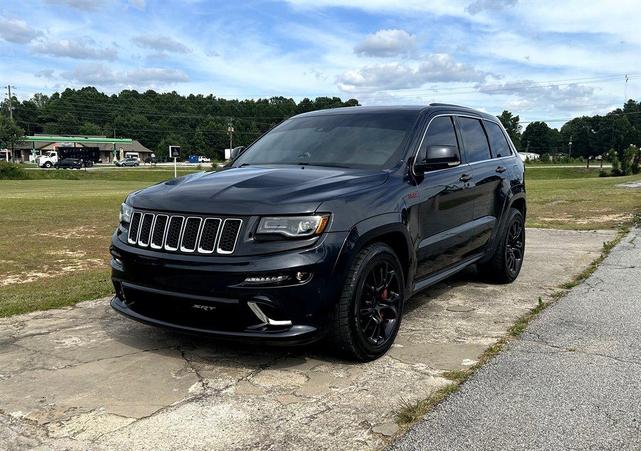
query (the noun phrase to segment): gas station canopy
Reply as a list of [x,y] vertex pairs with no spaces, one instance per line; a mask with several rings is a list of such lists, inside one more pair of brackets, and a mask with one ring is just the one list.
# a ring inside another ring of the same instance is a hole
[[132,144],[133,140],[132,139],[122,138],[91,137],[67,136],[49,136],[40,135],[36,136],[25,136],[21,138],[21,141],[41,142],[63,142],[86,143]]

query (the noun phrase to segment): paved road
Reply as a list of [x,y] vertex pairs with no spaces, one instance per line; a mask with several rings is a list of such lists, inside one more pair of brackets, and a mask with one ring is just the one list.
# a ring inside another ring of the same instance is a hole
[[460,450],[605,449],[610,450],[641,449],[641,231],[637,228],[623,241],[589,279],[543,313],[528,329],[523,337],[465,384],[461,391],[439,406],[398,443],[392,450]]

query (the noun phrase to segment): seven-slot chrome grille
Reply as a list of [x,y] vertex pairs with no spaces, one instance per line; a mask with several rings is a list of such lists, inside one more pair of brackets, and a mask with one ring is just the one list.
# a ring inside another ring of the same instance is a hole
[[128,233],[128,243],[143,248],[176,252],[206,254],[232,254],[235,249],[242,224],[242,220],[237,218],[223,218],[158,213],[135,211],[132,216]]

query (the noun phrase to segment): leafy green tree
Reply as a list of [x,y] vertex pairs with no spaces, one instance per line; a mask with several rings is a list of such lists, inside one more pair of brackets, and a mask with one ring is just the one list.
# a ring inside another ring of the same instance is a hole
[[507,132],[509,136],[516,148],[520,151],[521,150],[521,133],[522,127],[520,124],[520,118],[518,115],[514,116],[510,111],[504,110],[501,115],[497,116],[500,121]]
[[[163,137],[159,142],[156,147],[156,157],[162,161],[169,159],[169,146],[173,146],[176,145],[181,146],[181,152],[184,145],[179,136],[174,134],[170,134],[170,135]],[[183,151],[180,160],[185,158],[188,156]]]
[[625,150],[623,154],[623,158],[621,161],[621,171],[623,175],[635,174],[639,172],[638,156],[639,150],[635,145],[630,145]]
[[53,127],[53,131],[58,134],[65,135],[72,134],[76,134],[79,132],[79,128],[80,124],[76,116],[69,112],[65,112],[59,119]]
[[190,149],[192,153],[196,153],[200,155],[205,154],[209,157],[209,152],[207,148],[203,131],[199,126],[195,132],[190,142]]
[[550,128],[545,122],[536,121],[528,124],[523,133],[521,138],[523,148],[531,152],[540,153],[557,153],[560,151],[561,141],[561,136],[558,130]]
[[0,147],[5,147],[12,150],[12,155],[14,155],[13,151],[15,144],[19,142],[24,134],[24,130],[20,127],[16,125],[15,121],[7,117],[0,115]]
[[78,134],[90,136],[89,135],[99,136],[103,134],[102,129],[97,125],[91,122],[84,122],[79,128]]

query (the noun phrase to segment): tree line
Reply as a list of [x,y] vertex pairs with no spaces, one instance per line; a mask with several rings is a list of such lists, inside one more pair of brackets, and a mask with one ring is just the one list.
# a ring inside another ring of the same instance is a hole
[[180,95],[176,92],[160,93],[151,90],[141,93],[134,90],[124,90],[117,94],[107,95],[92,87],[85,87],[77,90],[69,89],[49,95],[37,94],[30,99],[19,102],[16,98],[12,99],[13,113],[13,122],[8,120],[9,102],[4,100],[0,120],[0,142],[8,147],[20,138],[10,138],[16,134],[93,135],[135,139],[148,148],[154,150],[159,158],[167,157],[169,145],[180,145],[185,154],[195,153],[222,160],[222,151],[230,145],[229,129],[233,127],[232,146],[247,145],[285,119],[294,115],[314,110],[358,105],[356,98],[344,101],[337,97],[306,98],[298,102],[286,97],[276,97],[254,100],[229,100],[210,95]]
[[[9,120],[9,100],[4,100],[1,106],[0,125],[0,144],[10,148],[23,134],[96,135],[137,139],[161,158],[166,157],[169,145],[180,145],[187,154],[194,153],[218,159],[222,158],[222,151],[230,145],[228,129],[233,128],[233,146],[248,144],[285,119],[303,112],[336,107],[356,106],[360,103],[355,98],[344,101],[337,97],[306,98],[298,102],[282,96],[255,100],[229,100],[210,95],[180,95],[175,92],[159,93],[151,90],[141,93],[134,90],[124,90],[117,94],[107,95],[92,87],[85,87],[77,90],[69,89],[49,95],[35,94],[32,98],[21,102],[14,97],[11,102],[14,121]],[[623,106],[603,115],[577,117],[566,122],[560,129],[552,128],[542,121],[529,122],[524,128],[518,115],[506,110],[498,116],[518,150],[550,155],[571,153],[573,157],[587,158],[606,154],[613,148],[622,159],[624,151],[631,144],[641,145],[641,103],[630,99]]]
[[542,121],[529,122],[523,129],[519,116],[507,111],[498,116],[518,150],[522,152],[527,151],[544,155],[554,155],[563,154],[586,159],[607,154],[612,148],[622,159],[625,150],[631,145],[639,146],[641,142],[641,103],[630,99],[623,106],[604,115],[584,116],[574,118],[565,123],[560,129],[552,128]]

